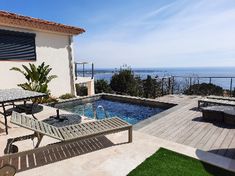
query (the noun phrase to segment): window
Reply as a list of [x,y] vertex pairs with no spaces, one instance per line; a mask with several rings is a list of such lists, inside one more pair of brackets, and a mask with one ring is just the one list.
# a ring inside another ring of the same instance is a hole
[[36,56],[35,37],[36,35],[32,33],[14,32],[16,31],[1,30],[0,28],[0,59],[1,61],[8,60],[16,61],[25,60],[36,60]]

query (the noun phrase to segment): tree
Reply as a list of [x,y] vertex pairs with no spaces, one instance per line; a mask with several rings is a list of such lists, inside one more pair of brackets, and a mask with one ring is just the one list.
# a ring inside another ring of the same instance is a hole
[[19,72],[24,75],[25,79],[26,77],[27,82],[20,84],[17,85],[23,88],[23,89],[28,90],[45,93],[49,94],[50,92],[49,88],[48,90],[48,84],[54,79],[58,77],[55,75],[49,75],[52,69],[52,68],[49,67],[49,65],[45,65],[44,61],[43,63],[38,66],[36,66],[33,64],[29,63],[29,67],[22,65],[23,69],[22,69],[15,67],[14,67],[9,70],[13,70]]
[[112,91],[112,90],[108,82],[103,79],[99,80],[96,80],[95,83],[95,93],[103,93],[103,92],[107,93],[111,93]]
[[129,95],[134,96],[138,96],[138,89],[139,87],[136,79],[133,72],[130,68],[124,68],[126,69],[121,68],[118,73],[116,73],[112,76],[110,84],[111,87],[116,93]]
[[187,95],[201,95],[205,96],[208,95],[212,95],[223,96],[223,94],[224,92],[222,87],[209,83],[210,84],[204,83],[200,84],[195,84],[191,86],[187,89],[186,89],[184,93]]

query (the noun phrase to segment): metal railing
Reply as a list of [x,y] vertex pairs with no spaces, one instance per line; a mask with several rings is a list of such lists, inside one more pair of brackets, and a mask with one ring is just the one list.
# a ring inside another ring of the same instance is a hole
[[[219,80],[223,80],[224,84],[226,84],[226,88],[221,86],[224,90],[228,90],[229,91],[229,95],[232,96],[234,89],[233,83],[235,78],[235,77],[231,76],[232,77],[222,76],[213,76],[215,77],[209,76],[171,76],[167,77],[162,77],[161,79],[161,83],[162,95],[178,93],[182,93],[179,89],[178,92],[175,89],[175,84],[178,80],[179,87],[180,86],[180,82],[179,80],[187,82],[186,85],[187,83],[186,87],[189,88],[193,85],[195,84],[206,83],[212,83],[216,85],[218,85],[218,83],[214,82],[213,81],[217,80],[217,82],[221,82]],[[186,83],[181,83],[181,84],[185,84]]]
[[[94,63],[90,62],[76,62],[74,63],[75,65],[75,79],[77,79],[77,77],[91,77],[92,80],[94,77]],[[86,65],[91,65],[91,68],[89,69],[86,68]]]

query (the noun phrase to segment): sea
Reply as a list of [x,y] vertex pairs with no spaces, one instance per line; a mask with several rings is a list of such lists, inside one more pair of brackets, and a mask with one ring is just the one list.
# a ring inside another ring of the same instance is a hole
[[[189,76],[198,77],[220,77],[218,78],[213,78],[211,79],[211,83],[215,84],[224,88],[225,89],[230,89],[231,87],[231,80],[232,78],[232,88],[234,89],[235,85],[235,67],[189,67],[185,68],[132,68],[133,71],[135,75],[140,77],[140,78],[144,79],[149,75],[152,77],[163,77],[176,76],[191,77]],[[94,76],[96,80],[104,79],[105,80],[109,82],[113,74],[119,70],[120,69],[102,68],[97,68],[96,67]],[[208,83],[210,82],[210,78],[198,78],[199,82],[201,83],[203,82]],[[226,77],[228,78],[223,78]]]

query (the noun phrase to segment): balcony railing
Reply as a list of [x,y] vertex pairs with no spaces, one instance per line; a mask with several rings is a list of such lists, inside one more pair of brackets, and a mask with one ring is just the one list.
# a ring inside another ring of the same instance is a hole
[[92,80],[94,77],[94,64],[90,62],[75,62],[75,79],[77,80],[78,77],[90,77]]
[[[193,85],[195,84],[206,83],[212,83],[216,85],[221,86],[223,89],[228,91],[229,92],[229,96],[232,96],[233,92],[235,88],[233,83],[235,78],[235,77],[231,76],[232,77],[220,76],[216,77],[204,76],[171,76],[167,77],[163,77],[161,78],[162,88],[161,86],[162,91],[162,95],[169,94],[179,93],[183,93],[183,91],[185,88],[189,88]],[[223,85],[220,84],[222,83]]]

